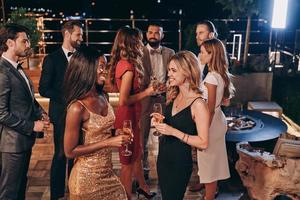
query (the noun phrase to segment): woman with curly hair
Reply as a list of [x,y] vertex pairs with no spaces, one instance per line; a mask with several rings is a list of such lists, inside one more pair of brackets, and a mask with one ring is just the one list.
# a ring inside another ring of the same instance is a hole
[[167,94],[167,105],[164,117],[164,123],[154,123],[164,116],[157,113],[152,114],[156,120],[153,120],[154,126],[162,135],[159,141],[159,149],[157,165],[158,178],[163,200],[182,200],[191,175],[193,166],[192,161],[191,147],[195,147],[202,150],[207,148],[208,144],[209,114],[207,104],[202,98],[200,90],[200,70],[199,63],[196,56],[192,52],[186,51],[181,51],[171,57],[168,67],[168,78],[169,86]]
[[131,199],[132,181],[132,175],[133,173],[139,185],[137,191],[138,195],[140,194],[144,195],[147,199],[153,198],[156,194],[149,191],[149,188],[144,179],[142,164],[142,147],[139,124],[141,108],[140,101],[144,98],[153,94],[154,90],[152,86],[143,91],[140,91],[140,84],[143,77],[143,68],[141,62],[143,42],[142,41],[142,33],[138,29],[125,26],[119,29],[116,35],[111,53],[111,59],[109,64],[110,70],[111,84],[116,85],[120,94],[119,97],[119,105],[116,112],[116,117],[115,128],[122,128],[124,120],[131,120],[134,138],[132,143],[127,146],[128,150],[132,153],[129,155],[124,155],[124,146],[119,149],[119,153],[121,165],[120,179],[125,188],[128,199]]

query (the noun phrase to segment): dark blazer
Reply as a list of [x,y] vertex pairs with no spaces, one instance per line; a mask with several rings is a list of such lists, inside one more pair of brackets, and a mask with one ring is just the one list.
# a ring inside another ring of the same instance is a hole
[[[142,90],[147,88],[149,86],[150,82],[150,77],[153,73],[151,65],[150,54],[150,53],[147,47],[145,46],[144,45],[143,52],[142,62],[144,69],[144,76],[141,87]],[[162,52],[163,66],[165,70],[166,72],[167,70],[167,65],[170,59],[175,53],[172,49],[162,46]],[[153,103],[152,99],[154,98],[152,97],[146,97],[141,101],[142,107],[142,112],[144,113],[152,109],[151,103]]]
[[0,148],[1,152],[16,153],[26,151],[31,149],[35,141],[35,134],[33,133],[34,121],[40,119],[44,111],[42,108],[32,95],[34,94],[33,89],[33,85],[29,78],[28,79],[30,83],[31,93],[26,82],[22,76],[13,65],[3,58],[1,56],[0,61],[0,133],[1,139]]
[[49,109],[49,116],[52,123],[57,124],[63,120],[63,114],[65,111],[65,107],[63,89],[62,87],[65,73],[68,63],[68,61],[61,47],[59,49],[50,54],[47,55],[44,59],[42,67],[42,71],[39,83],[39,92],[41,96],[45,97],[50,98]]

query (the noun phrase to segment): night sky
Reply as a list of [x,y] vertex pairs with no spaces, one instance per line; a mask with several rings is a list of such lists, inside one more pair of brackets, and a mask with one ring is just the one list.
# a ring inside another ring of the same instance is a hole
[[[203,19],[220,19],[229,18],[229,11],[224,12],[222,6],[218,4],[213,0],[105,0],[107,1],[101,0],[5,0],[5,6],[8,13],[11,7],[39,8],[52,9],[58,18],[59,17],[58,13],[63,12],[65,17],[74,16],[77,11],[81,17],[84,12],[86,17],[111,18],[117,18],[130,19],[130,10],[134,10],[134,18],[158,19],[163,18],[178,19],[179,17],[186,20],[184,24],[187,25],[188,23],[192,24]],[[288,14],[287,19],[287,27],[282,35],[280,40],[289,45],[294,46],[295,30],[300,28],[300,0],[289,0]],[[253,29],[257,28],[264,32],[258,35],[256,34],[251,34],[251,41],[256,42],[262,42],[268,45],[271,16],[272,18],[273,0],[261,0],[261,15],[252,17],[266,19],[269,23],[265,24],[253,24]],[[245,23],[239,28],[234,27],[235,30],[245,30]],[[143,30],[146,28],[140,22],[137,26]],[[268,47],[264,44],[262,52],[266,52]],[[168,35],[168,39],[173,41],[177,39]],[[217,23],[218,32],[220,32],[221,26]],[[182,15],[178,14],[179,10],[182,10]],[[173,29],[176,30],[176,25],[174,25]],[[114,27],[109,27],[109,29],[114,29]],[[168,43],[170,41],[163,40]],[[194,35],[190,37],[194,38]],[[233,28],[231,24],[231,29]],[[107,40],[112,40],[111,38]]]
[[[213,0],[105,0],[107,1],[101,0],[5,0],[6,11],[12,6],[19,6],[35,8],[41,8],[52,9],[55,13],[64,12],[65,15],[74,15],[75,12],[81,13],[85,12],[87,17],[93,16],[94,17],[121,18],[129,18],[130,14],[130,10],[133,10],[136,18],[179,18],[178,11],[182,9],[182,18],[199,20],[200,19],[205,19],[228,18],[230,12],[224,12],[221,6]],[[287,25],[291,28],[300,28],[300,0],[289,0],[289,5]],[[272,15],[272,8],[273,0],[262,0],[262,11],[260,17],[270,20]],[[91,5],[93,1],[95,5]]]

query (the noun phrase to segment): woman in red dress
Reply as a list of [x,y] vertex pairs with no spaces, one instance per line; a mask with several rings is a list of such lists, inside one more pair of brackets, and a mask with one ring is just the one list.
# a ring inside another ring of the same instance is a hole
[[109,64],[110,70],[111,84],[116,85],[120,94],[119,99],[119,105],[116,112],[115,128],[122,128],[124,120],[131,120],[134,138],[132,143],[128,145],[128,149],[133,153],[126,156],[122,153],[125,147],[121,147],[119,151],[121,166],[121,170],[120,179],[125,188],[128,198],[131,199],[132,181],[132,173],[139,184],[139,187],[136,192],[143,195],[148,199],[153,198],[156,194],[149,191],[149,188],[144,179],[142,164],[142,146],[139,125],[140,114],[141,108],[140,101],[144,98],[151,95],[154,91],[152,86],[143,91],[140,91],[140,84],[143,77],[143,68],[141,62],[143,42],[142,41],[142,33],[137,29],[125,26],[119,29],[116,35],[112,49],[111,55],[111,59]]

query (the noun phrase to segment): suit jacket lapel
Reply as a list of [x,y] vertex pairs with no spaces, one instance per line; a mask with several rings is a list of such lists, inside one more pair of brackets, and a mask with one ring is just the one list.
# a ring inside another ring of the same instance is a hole
[[6,60],[5,59],[1,59],[1,60],[3,64],[3,66],[7,67],[12,73],[13,74],[22,82],[21,86],[26,90],[28,95],[33,99],[32,85],[31,81],[26,74],[25,74],[28,79],[30,84],[29,83],[31,90],[32,91],[30,91],[25,79],[23,77],[14,66],[10,65],[12,64],[10,63]]
[[145,45],[144,47],[143,52],[144,56],[143,54],[143,59],[142,63],[143,61],[144,73],[144,80],[142,84],[143,85],[142,89],[144,87],[146,88],[150,83],[150,77],[153,73],[153,71],[151,65],[150,55],[149,51]]
[[62,46],[59,50],[59,51],[61,58],[60,58],[63,62],[63,66],[67,67],[68,65],[68,60],[62,48]]
[[163,65],[165,72],[166,70],[166,75],[165,80],[169,79],[168,78],[167,73],[168,75],[167,71],[167,67],[170,56],[169,52],[167,51],[165,47],[162,47],[162,53]]
[[164,50],[166,50],[165,47],[162,47],[162,52],[163,66],[165,69],[166,70],[168,62],[168,52]]

